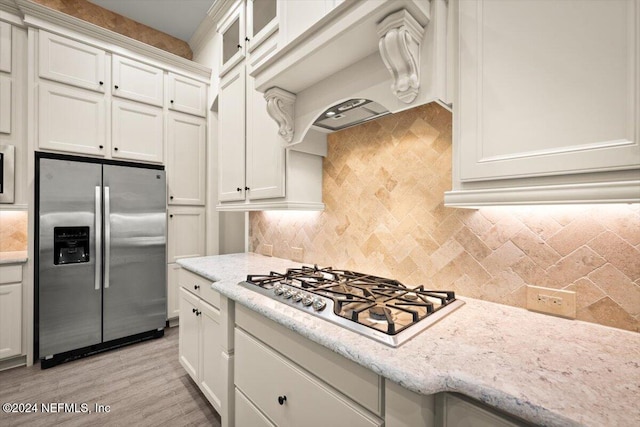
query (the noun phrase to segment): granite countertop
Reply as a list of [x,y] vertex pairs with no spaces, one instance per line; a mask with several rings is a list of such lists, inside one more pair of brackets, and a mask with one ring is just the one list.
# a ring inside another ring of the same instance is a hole
[[462,297],[466,304],[397,349],[392,348],[237,285],[249,274],[265,274],[272,270],[282,272],[299,264],[289,260],[267,257],[251,253],[180,259],[180,265],[213,281],[213,289],[243,305],[417,393],[430,394],[446,391],[461,393],[536,424],[564,426],[574,425],[613,426],[640,425],[640,334],[574,320],[569,320],[533,313],[523,309]]
[[0,252],[0,264],[8,264],[23,263],[27,262],[28,258],[28,251],[9,251],[7,252]]

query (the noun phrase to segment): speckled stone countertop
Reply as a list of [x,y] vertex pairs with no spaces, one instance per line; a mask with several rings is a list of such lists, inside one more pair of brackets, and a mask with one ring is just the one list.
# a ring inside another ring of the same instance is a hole
[[8,252],[0,252],[0,265],[5,264],[25,263],[28,259],[27,251],[10,251]]
[[539,425],[640,426],[640,334],[583,322],[562,319],[534,313],[521,309],[463,297],[465,305],[398,348],[392,348],[237,285],[249,274],[265,274],[272,270],[282,272],[299,264],[292,261],[247,253],[178,260],[180,265],[213,281],[212,288],[241,304],[415,392],[429,394],[445,391],[458,392]]

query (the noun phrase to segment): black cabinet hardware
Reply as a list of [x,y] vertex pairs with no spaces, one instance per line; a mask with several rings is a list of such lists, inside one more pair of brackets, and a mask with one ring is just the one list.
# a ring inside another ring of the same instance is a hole
[[281,405],[283,405],[286,401],[287,400],[286,395],[284,396],[278,396],[278,403]]

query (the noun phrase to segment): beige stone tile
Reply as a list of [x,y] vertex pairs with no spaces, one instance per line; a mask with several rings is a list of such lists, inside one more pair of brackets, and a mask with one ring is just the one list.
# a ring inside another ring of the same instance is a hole
[[632,246],[640,245],[640,216],[630,209],[625,209],[625,207],[616,205],[617,206],[600,206],[594,210],[595,219],[606,228],[610,231],[628,242]]
[[[580,320],[592,321],[587,319],[591,318],[594,321],[603,325],[624,329],[636,332],[640,332],[640,323],[617,304],[610,297],[605,297],[600,300],[578,312]],[[587,315],[582,315],[583,310]]]
[[460,221],[455,215],[451,215],[445,219],[435,230],[431,232],[432,237],[441,245],[448,241],[453,236],[464,226]]
[[587,243],[591,248],[625,274],[633,281],[637,280],[640,276],[640,251],[621,238],[610,231],[606,231]]
[[481,294],[483,299],[495,302],[504,303],[505,297],[519,288],[524,286],[525,284],[519,276],[510,270],[504,270],[495,275],[491,280],[484,284],[482,286]]
[[547,243],[563,256],[567,255],[597,236],[605,230],[595,219],[585,215],[575,219],[565,226],[554,235],[547,239]]
[[513,306],[522,308],[526,308],[527,289],[525,285],[519,287],[515,290],[505,296],[501,299],[501,303]]
[[460,271],[464,272],[468,277],[476,282],[478,287],[491,279],[491,276],[479,262],[467,252],[461,252],[453,261]]
[[550,287],[561,288],[556,284],[551,284],[547,272],[543,269],[529,257],[523,257],[511,266],[512,270],[521,277],[526,284],[536,286]]
[[439,270],[449,263],[459,255],[464,252],[464,248],[455,240],[450,240],[442,246],[431,255],[431,260],[435,269]]
[[626,311],[631,315],[635,316],[640,314],[640,288],[629,279],[626,275],[609,263],[605,265],[589,274],[588,279],[601,289],[612,299]]
[[493,224],[485,217],[481,214],[479,210],[475,210],[460,209],[458,212],[458,217],[472,232],[478,236],[481,236],[486,233],[490,230]]
[[555,265],[546,270],[549,276],[550,283],[554,283],[558,288],[563,288],[572,283],[576,280],[589,274],[607,262],[591,249],[584,246],[562,259]]
[[542,268],[546,269],[557,262],[562,257],[542,239],[536,235],[527,227],[524,227],[510,240],[537,264]]
[[580,278],[564,289],[576,292],[576,306],[577,310],[587,307],[601,299],[605,296],[605,293],[590,280],[587,278]]
[[473,256],[476,260],[481,261],[493,252],[478,236],[477,236],[466,227],[462,227],[455,235],[455,239],[461,246],[465,248],[466,252]]
[[520,231],[525,226],[513,216],[509,215],[503,215],[488,231],[481,236],[486,245],[495,250],[508,241]]
[[525,255],[520,249],[511,242],[508,241],[483,260],[482,264],[489,274],[493,276],[497,275],[522,259]]

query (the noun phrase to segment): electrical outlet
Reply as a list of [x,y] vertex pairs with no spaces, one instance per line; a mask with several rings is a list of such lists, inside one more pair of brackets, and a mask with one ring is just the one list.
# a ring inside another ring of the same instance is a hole
[[262,244],[261,249],[261,253],[266,256],[273,256],[273,245],[271,244]]
[[527,286],[527,302],[526,309],[534,311],[574,319],[576,316],[576,292],[535,286]]
[[291,252],[292,260],[295,261],[299,262],[303,262],[304,253],[304,249],[299,247],[291,247]]

